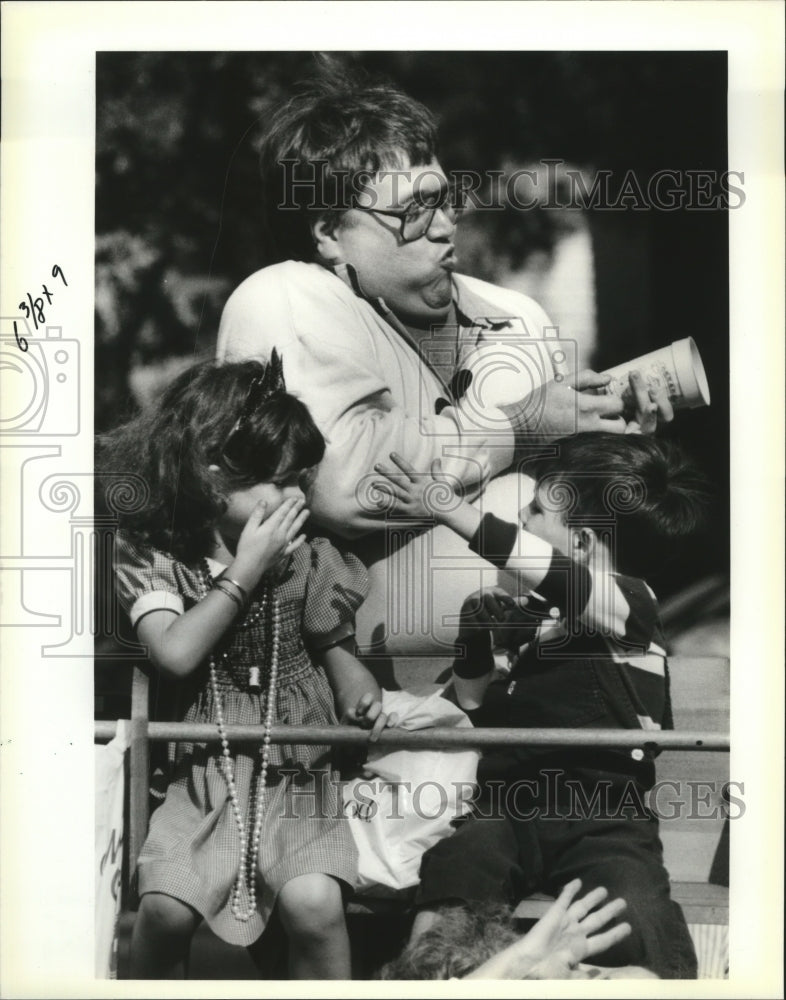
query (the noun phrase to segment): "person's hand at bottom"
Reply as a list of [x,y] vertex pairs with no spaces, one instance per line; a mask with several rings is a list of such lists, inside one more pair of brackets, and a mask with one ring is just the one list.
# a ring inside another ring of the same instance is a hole
[[594,909],[607,897],[607,890],[601,887],[594,889],[580,900],[574,901],[582,882],[576,878],[566,886],[546,913],[527,934],[473,971],[467,978],[528,979],[557,979],[572,978],[579,964],[591,956],[604,951],[631,934],[630,924],[623,923],[608,927],[610,923],[624,911],[626,904],[622,899],[613,900],[598,909]]

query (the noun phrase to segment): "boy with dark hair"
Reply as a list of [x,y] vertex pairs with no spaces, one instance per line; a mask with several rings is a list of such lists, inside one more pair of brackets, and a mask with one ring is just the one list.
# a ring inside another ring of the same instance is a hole
[[[577,876],[587,890],[603,885],[627,901],[632,934],[598,960],[604,965],[642,964],[663,978],[695,978],[697,965],[684,917],[670,897],[656,818],[643,803],[655,780],[654,755],[643,733],[672,726],[667,663],[655,596],[640,576],[665,556],[668,545],[695,530],[701,519],[704,497],[701,479],[675,447],[649,437],[594,434],[558,441],[554,455],[537,464],[534,500],[520,512],[519,526],[485,515],[461,500],[436,461],[429,475],[419,474],[398,456],[391,456],[398,469],[376,466],[395,513],[446,524],[468,541],[471,549],[513,576],[529,593],[525,610],[500,592],[480,593],[466,602],[453,669],[457,700],[480,726],[629,728],[643,730],[642,746],[632,750],[514,747],[485,755],[480,780],[498,799],[483,806],[494,818],[474,818],[423,857],[415,936],[435,920],[435,907],[448,900],[514,899],[539,888],[554,892]],[[495,681],[491,631],[502,624],[516,639],[512,670]]]

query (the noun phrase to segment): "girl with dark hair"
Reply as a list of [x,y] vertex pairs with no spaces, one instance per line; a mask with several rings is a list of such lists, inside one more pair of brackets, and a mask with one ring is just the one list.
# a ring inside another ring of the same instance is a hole
[[[193,933],[201,918],[228,943],[249,946],[260,936],[275,906],[289,940],[292,978],[350,978],[350,959],[341,892],[356,881],[357,855],[329,769],[329,746],[272,745],[269,731],[275,723],[318,726],[336,723],[336,707],[345,720],[369,728],[372,741],[393,718],[382,714],[378,684],[354,656],[354,615],[368,588],[364,569],[352,555],[341,555],[324,539],[305,540],[305,494],[310,472],[321,460],[325,444],[305,405],[285,391],[280,360],[274,351],[270,363],[201,364],[179,376],[154,408],[104,439],[102,466],[114,472],[132,471],[145,479],[150,497],[143,510],[124,516],[115,543],[115,571],[119,597],[155,667],[181,681],[186,722],[216,724],[221,744],[181,743],[172,750],[172,774],[164,803],[152,815],[149,834],[138,861],[140,907],[131,942],[131,975],[135,978],[163,978],[181,974]],[[263,725],[264,735],[257,744],[229,745],[227,725]]]

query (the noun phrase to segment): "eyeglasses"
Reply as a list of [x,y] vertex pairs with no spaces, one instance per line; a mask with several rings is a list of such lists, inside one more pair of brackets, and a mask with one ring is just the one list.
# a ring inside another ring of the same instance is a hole
[[235,472],[241,471],[245,466],[243,448],[243,434],[248,424],[250,418],[265,398],[270,395],[270,390],[266,384],[265,375],[261,374],[254,378],[249,387],[239,416],[226,438],[222,451],[222,459],[229,469]]
[[415,241],[427,233],[437,211],[442,211],[450,223],[455,223],[465,208],[466,194],[459,184],[452,182],[435,194],[416,194],[414,201],[405,208],[386,210],[361,206],[354,206],[357,210],[367,212],[373,215],[381,215],[398,219],[400,226],[399,234],[402,241],[406,243]]

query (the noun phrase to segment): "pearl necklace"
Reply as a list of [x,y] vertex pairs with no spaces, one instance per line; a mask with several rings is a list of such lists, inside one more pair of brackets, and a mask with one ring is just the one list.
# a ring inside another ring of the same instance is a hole
[[[233,917],[245,923],[256,913],[256,870],[261,834],[271,744],[270,733],[274,720],[280,639],[280,616],[278,598],[271,586],[266,586],[260,605],[236,627],[248,628],[260,621],[265,611],[270,608],[269,621],[271,625],[270,666],[267,690],[260,773],[257,782],[255,802],[250,799],[249,820],[255,815],[249,843],[247,824],[243,818],[234,777],[234,768],[227,737],[223,714],[223,707],[218,687],[216,659],[212,650],[209,659],[209,671],[222,753],[219,765],[227,787],[239,836],[240,858],[237,875],[232,892],[230,906]],[[200,577],[203,598],[212,587],[212,578],[207,563],[203,562]],[[249,688],[260,690],[260,667],[250,667],[249,672]],[[247,891],[248,904],[245,910],[240,906],[244,887]],[[230,657],[225,650],[221,659],[226,663]]]

